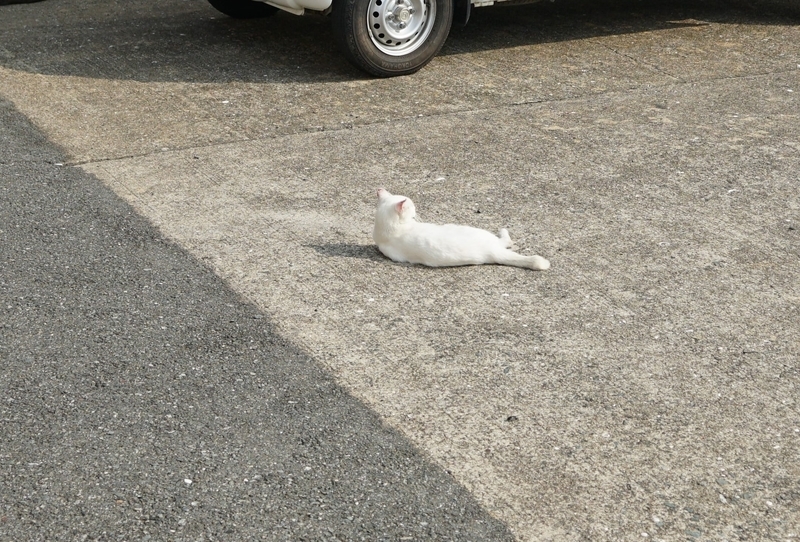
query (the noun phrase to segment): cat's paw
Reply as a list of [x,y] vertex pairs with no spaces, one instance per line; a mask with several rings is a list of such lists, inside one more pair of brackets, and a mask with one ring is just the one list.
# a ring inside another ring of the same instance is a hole
[[541,270],[545,270],[549,269],[551,265],[549,260],[537,255],[531,256],[532,269]]

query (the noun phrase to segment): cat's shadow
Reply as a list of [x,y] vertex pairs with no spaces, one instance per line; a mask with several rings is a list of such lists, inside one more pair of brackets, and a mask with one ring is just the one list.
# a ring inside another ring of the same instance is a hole
[[365,259],[375,261],[387,261],[387,259],[381,254],[376,245],[365,245],[350,243],[329,243],[325,244],[309,244],[304,246],[314,249],[318,253],[324,256],[331,257],[341,257]]

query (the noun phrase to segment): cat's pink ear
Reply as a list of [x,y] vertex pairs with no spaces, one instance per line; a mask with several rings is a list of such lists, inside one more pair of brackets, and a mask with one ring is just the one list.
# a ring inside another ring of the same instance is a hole
[[396,209],[398,213],[401,213],[403,209],[405,202],[406,204],[407,199],[403,199],[403,200],[397,203],[396,205]]

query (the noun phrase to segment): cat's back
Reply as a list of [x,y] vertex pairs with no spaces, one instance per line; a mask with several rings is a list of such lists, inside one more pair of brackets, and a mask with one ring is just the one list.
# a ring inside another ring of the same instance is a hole
[[415,223],[412,227],[408,228],[396,242],[392,248],[403,254],[403,261],[431,266],[444,266],[465,265],[485,263],[495,251],[501,248],[501,242],[499,238],[490,232],[474,227],[452,224],[439,225],[428,223]]
[[462,242],[467,243],[493,243],[499,240],[497,236],[486,230],[470,226],[454,224],[445,224],[441,225],[426,223],[418,223],[415,233],[432,241],[443,240],[449,244]]

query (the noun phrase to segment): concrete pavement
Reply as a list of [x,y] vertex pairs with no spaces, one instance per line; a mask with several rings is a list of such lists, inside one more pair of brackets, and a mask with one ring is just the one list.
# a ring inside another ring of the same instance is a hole
[[2,102],[0,229],[0,286],[3,300],[0,341],[2,403],[0,407],[0,540],[401,540],[425,538],[455,540],[512,539],[505,526],[488,515],[460,485],[330,378],[313,359],[278,334],[269,318],[160,233],[95,178],[77,169],[53,165],[64,156],[6,102]]
[[[64,153],[68,172],[77,167],[111,188],[169,241],[215,271],[226,287],[267,316],[275,333],[304,360],[295,373],[320,370],[368,408],[398,441],[411,440],[421,466],[428,457],[470,492],[492,519],[471,511],[454,523],[475,538],[506,537],[499,520],[520,540],[786,540],[800,536],[800,416],[797,403],[800,302],[797,173],[800,169],[800,32],[792,6],[776,3],[562,3],[478,10],[468,26],[453,32],[441,56],[414,77],[374,81],[353,70],[331,49],[327,20],[279,15],[271,21],[237,22],[222,18],[201,2],[74,3],[65,1],[4,8],[3,33],[0,92]],[[377,186],[414,197],[421,219],[508,229],[523,251],[550,258],[554,268],[542,274],[497,266],[436,270],[391,264],[376,252],[369,237]],[[387,531],[393,519],[387,516],[366,538],[441,538],[448,528],[404,534]],[[218,300],[197,315],[215,314]],[[332,535],[354,536],[332,524]],[[288,379],[295,360],[278,373]],[[168,388],[186,392],[181,379]],[[157,538],[177,535],[155,528]],[[256,447],[260,432],[247,433]]]

